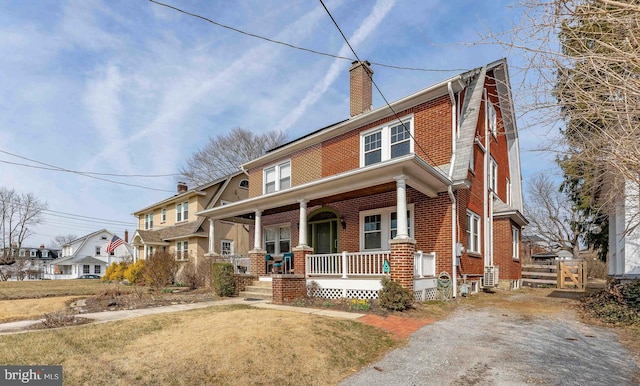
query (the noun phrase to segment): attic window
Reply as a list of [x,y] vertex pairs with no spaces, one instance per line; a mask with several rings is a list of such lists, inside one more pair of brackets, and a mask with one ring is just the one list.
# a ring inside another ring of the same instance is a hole
[[101,240],[107,240],[107,236],[106,235],[102,235],[101,238]]
[[497,115],[496,110],[494,106],[491,102],[487,102],[488,110],[488,119],[489,129],[491,133],[495,136],[496,136],[497,130]]
[[248,189],[249,187],[249,183],[248,179],[244,179],[240,181],[239,186],[241,188]]

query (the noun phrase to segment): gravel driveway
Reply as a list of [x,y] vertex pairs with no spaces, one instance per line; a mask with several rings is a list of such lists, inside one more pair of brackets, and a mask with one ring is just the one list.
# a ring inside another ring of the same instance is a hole
[[406,346],[390,353],[380,361],[371,365],[345,380],[341,385],[368,385],[522,385],[527,384],[550,385],[638,385],[640,371],[630,352],[619,343],[618,336],[613,330],[588,325],[577,321],[575,312],[571,310],[550,315],[533,316],[509,309],[490,307],[479,308],[468,307],[457,311],[447,319],[425,326],[411,336]]

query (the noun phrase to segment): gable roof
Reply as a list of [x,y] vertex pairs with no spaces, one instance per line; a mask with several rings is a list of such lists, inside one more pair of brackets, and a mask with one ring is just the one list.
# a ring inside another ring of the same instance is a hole
[[139,236],[144,244],[167,245],[169,241],[182,238],[191,237],[207,237],[208,235],[202,230],[201,225],[204,219],[201,220],[190,222],[183,224],[168,227],[155,230],[137,230],[134,235],[134,239]]

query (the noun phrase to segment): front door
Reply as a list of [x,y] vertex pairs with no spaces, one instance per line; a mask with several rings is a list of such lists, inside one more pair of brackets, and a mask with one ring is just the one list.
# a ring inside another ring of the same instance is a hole
[[314,236],[314,253],[319,254],[336,253],[336,248],[337,236],[335,230],[333,232],[335,221],[328,221],[330,222],[325,222],[314,224],[315,231]]

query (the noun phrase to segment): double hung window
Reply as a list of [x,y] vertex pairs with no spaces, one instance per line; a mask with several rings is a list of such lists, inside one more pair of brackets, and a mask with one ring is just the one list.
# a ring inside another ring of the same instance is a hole
[[[360,212],[361,235],[360,246],[360,250],[387,250],[390,248],[389,241],[397,236],[397,213],[395,207],[382,208]],[[413,220],[413,206],[411,203],[407,211],[407,226],[409,238],[412,238],[413,232],[412,226]]]
[[389,160],[395,158],[411,153],[413,150],[412,134],[413,130],[413,121],[411,117],[403,117],[401,123],[395,120],[386,125],[362,133],[361,138],[361,158],[360,162],[361,166],[366,166]]
[[514,227],[512,227],[512,255],[514,260],[519,260],[519,246],[520,232],[518,228]]
[[497,188],[498,170],[498,166],[495,160],[491,156],[490,162],[489,169],[490,167],[489,174],[489,187],[491,191],[496,194],[498,193]]
[[265,249],[267,253],[279,255],[291,251],[291,229],[289,225],[283,226],[264,227],[264,237]]
[[189,213],[188,210],[189,203],[188,202],[184,202],[184,203],[177,204],[176,209],[176,222],[187,221]]
[[188,241],[181,241],[183,242],[178,241],[176,245],[176,258],[179,260],[186,260],[188,257],[188,251],[189,247],[188,245]]
[[231,240],[222,240],[221,243],[221,251],[222,255],[232,255],[233,253],[233,241]]
[[144,218],[145,219],[145,223],[144,228],[145,230],[152,229],[153,229],[153,213],[148,213],[150,214],[146,214]]
[[289,188],[291,185],[291,165],[290,161],[286,161],[268,168],[264,169],[264,185],[263,190],[265,195],[266,194],[278,191]]
[[466,231],[467,241],[467,246],[466,248],[468,252],[477,254],[480,253],[480,216],[472,212],[468,211],[467,214],[467,227]]

